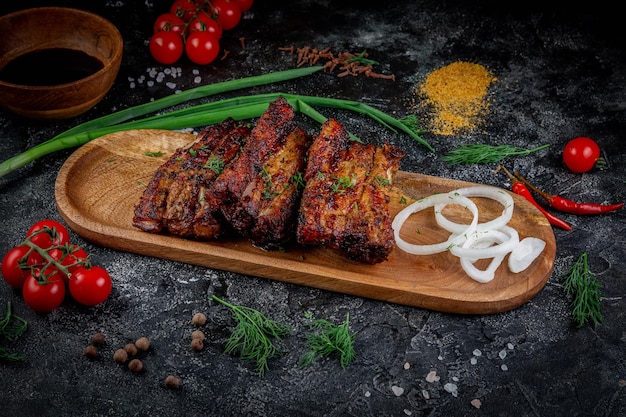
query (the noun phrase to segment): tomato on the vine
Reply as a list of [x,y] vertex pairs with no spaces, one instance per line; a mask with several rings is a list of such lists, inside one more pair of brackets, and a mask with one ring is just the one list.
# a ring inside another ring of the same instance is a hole
[[199,7],[194,0],[175,0],[172,4],[170,8],[170,13],[182,19],[183,21],[188,22],[196,13],[196,12]]
[[572,171],[578,173],[583,173],[591,170],[601,159],[601,154],[599,145],[592,139],[587,137],[577,137],[568,142],[565,146],[563,152],[563,160],[566,166]]
[[173,64],[182,56],[184,49],[183,39],[178,33],[165,31],[161,31],[153,34],[149,43],[149,50],[154,59],[160,63],[165,64]]
[[110,276],[104,268],[97,266],[92,266],[89,268],[77,267],[72,274],[69,284],[70,295],[80,304],[88,306],[94,306],[101,303],[107,299],[112,290],[112,281]]
[[[31,242],[43,249],[47,249],[53,246],[63,245],[69,242],[69,232],[65,226],[59,222],[51,219],[46,219],[37,222],[30,227],[26,234],[27,238],[30,238]],[[34,234],[37,232],[47,230],[46,232]]]
[[242,12],[242,13],[247,11],[252,7],[254,0],[236,0],[239,5]]
[[68,252],[62,260],[61,265],[65,266],[68,270],[71,274],[76,268],[83,266],[89,262],[89,256],[87,252],[82,247],[75,245],[68,245]]
[[232,29],[237,26],[241,19],[242,13],[241,9],[239,5],[236,0],[213,0],[212,5],[217,15],[217,19],[221,26],[223,30],[228,30]]
[[188,57],[194,63],[201,65],[205,65],[215,60],[219,52],[219,40],[212,34],[208,32],[195,32],[190,34],[185,45],[185,50]]
[[12,287],[16,289],[21,289],[29,271],[22,269],[22,261],[27,255],[30,248],[24,245],[20,245],[12,248],[5,255],[2,260],[1,269],[4,280]]
[[54,274],[46,278],[45,282],[39,282],[37,278],[30,273],[26,279],[22,288],[22,295],[25,302],[28,306],[37,312],[45,313],[53,310],[61,305],[65,297],[65,284],[62,278],[59,274]]
[[213,34],[218,39],[220,39],[222,35],[222,28],[216,19],[214,19],[205,12],[199,13],[191,19],[188,26],[188,30],[189,34],[196,32],[207,32]]
[[183,19],[171,13],[163,13],[156,19],[153,26],[154,32],[167,31],[178,33],[181,37],[185,29],[185,23]]

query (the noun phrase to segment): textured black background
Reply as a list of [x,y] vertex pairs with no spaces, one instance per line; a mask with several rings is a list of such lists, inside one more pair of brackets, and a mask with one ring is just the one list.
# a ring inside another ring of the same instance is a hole
[[[114,278],[112,297],[99,307],[85,308],[69,303],[47,315],[35,314],[24,305],[19,293],[0,283],[0,305],[12,302],[15,312],[29,320],[29,330],[13,347],[28,356],[24,365],[0,365],[0,416],[152,415],[354,416],[617,416],[626,414],[625,318],[625,211],[598,217],[562,216],[574,226],[570,233],[555,228],[557,251],[554,272],[545,288],[528,303],[513,311],[485,316],[462,316],[418,309],[124,253],[91,244],[73,235]],[[277,49],[283,46],[329,47],[332,51],[366,51],[381,64],[379,71],[396,74],[396,82],[319,74],[306,79],[255,89],[249,92],[283,91],[359,100],[401,117],[414,111],[410,90],[435,68],[461,59],[486,65],[499,80],[491,90],[493,106],[483,128],[462,136],[423,135],[437,150],[431,154],[405,135],[391,133],[359,115],[326,110],[368,142],[392,142],[408,152],[401,169],[509,188],[503,176],[493,175],[494,165],[451,167],[440,160],[442,154],[462,143],[505,143],[529,148],[550,142],[550,149],[530,156],[513,158],[506,162],[545,189],[576,199],[606,202],[625,201],[626,62],[622,29],[617,12],[601,2],[564,9],[538,3],[416,1],[371,4],[303,1],[257,2],[237,28],[225,34],[222,46],[230,51],[228,57],[202,69],[181,61],[182,77],[170,80],[179,89],[194,87],[194,67],[206,83],[294,67],[295,57]],[[151,87],[138,81],[150,68],[163,69],[149,58],[147,44],[154,18],[168,8],[169,2],[111,1],[46,3],[83,7],[102,14],[117,25],[125,38],[125,56],[117,82],[106,98],[92,110],[74,120],[52,124],[27,121],[0,111],[0,150],[4,160],[82,121],[174,92],[164,82]],[[0,253],[18,243],[32,222],[48,217],[57,219],[53,185],[59,169],[72,150],[53,154],[0,179]],[[270,372],[260,378],[249,365],[222,353],[232,323],[229,312],[206,301],[214,291],[236,304],[254,307],[294,327],[296,333],[284,341],[285,355],[270,361]],[[356,332],[356,361],[343,371],[334,357],[301,370],[296,363],[304,351],[305,311],[340,324],[349,312],[352,330]],[[602,326],[576,328],[571,319],[570,299],[564,294],[562,276],[583,251],[588,251],[591,268],[602,285]],[[584,134],[595,138],[600,144],[609,167],[584,174],[570,173],[561,162],[561,148],[570,138]],[[152,340],[152,348],[144,357],[145,371],[137,376],[112,362],[113,350],[144,334]],[[205,311],[208,316],[206,349],[199,353],[189,350],[190,319],[194,311]],[[81,353],[94,332],[103,331],[108,337],[99,360],[89,361]],[[167,390],[161,382],[169,372],[182,377],[181,390]],[[1,13],[43,3],[31,1],[4,3],[0,5]],[[431,383],[425,377],[433,370],[439,378]],[[480,398],[480,410],[469,402]],[[456,391],[443,388],[454,383]]]

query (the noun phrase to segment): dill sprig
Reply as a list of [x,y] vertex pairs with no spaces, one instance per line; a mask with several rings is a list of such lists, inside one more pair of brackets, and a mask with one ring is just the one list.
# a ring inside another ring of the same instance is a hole
[[534,148],[528,149],[511,145],[498,145],[476,144],[463,144],[443,156],[442,160],[450,164],[482,164],[498,162],[508,157],[518,155],[526,155],[546,148],[550,146],[548,143]]
[[319,319],[314,321],[311,326],[312,332],[308,333],[306,338],[309,349],[300,359],[300,366],[305,367],[309,365],[318,358],[326,357],[333,353],[339,353],[341,367],[345,369],[354,359],[356,355],[353,345],[355,338],[355,334],[350,332],[349,327],[349,314],[346,314],[346,318],[343,324],[337,326],[324,319]]
[[291,333],[291,328],[287,325],[282,324],[267,318],[264,314],[253,308],[231,304],[213,295],[214,300],[231,309],[237,324],[226,343],[225,352],[230,354],[237,355],[244,360],[254,362],[258,372],[262,376],[269,369],[268,364],[268,360],[282,352],[273,344],[272,338],[280,340],[282,337]]
[[583,326],[586,322],[591,321],[596,326],[603,322],[600,301],[601,296],[600,291],[600,284],[590,270],[588,264],[588,256],[587,252],[583,252],[574,263],[569,271],[565,276],[563,285],[566,292],[569,296],[573,296],[572,311],[572,315],[575,322],[578,327]]
[[13,353],[6,347],[4,346],[4,342],[13,342],[27,329],[27,322],[22,318],[11,313],[11,303],[7,302],[7,309],[6,313],[0,316],[0,362],[4,361],[9,362],[14,362],[24,360],[23,356]]

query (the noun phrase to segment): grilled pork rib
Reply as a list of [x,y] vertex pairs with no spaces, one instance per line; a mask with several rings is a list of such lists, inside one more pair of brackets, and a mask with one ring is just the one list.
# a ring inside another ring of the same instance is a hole
[[218,237],[221,232],[224,221],[220,215],[218,206],[209,206],[203,197],[225,165],[237,157],[250,132],[250,128],[240,124],[229,118],[219,124],[213,125],[202,131],[194,142],[188,146],[179,149],[158,169],[135,208],[133,224],[142,230],[154,233],[167,229],[170,233],[187,237],[210,239]]
[[324,245],[338,250],[351,259],[367,263],[378,263],[387,259],[394,245],[394,241],[389,210],[389,197],[388,190],[391,184],[392,177],[398,169],[404,152],[395,146],[386,144],[380,147],[350,141],[349,134],[341,124],[333,119],[329,119],[322,126],[321,130],[314,140],[309,150],[307,167],[304,178],[306,182],[299,211],[297,230],[297,242],[306,245]]
[[294,122],[295,111],[284,98],[280,98],[270,104],[267,111],[261,116],[252,130],[239,158],[227,167],[214,183],[206,198],[220,205],[222,213],[229,224],[235,231],[251,240],[255,245],[268,249],[273,249],[286,243],[295,236],[296,217],[302,189],[298,180],[305,168],[307,151],[312,138]]

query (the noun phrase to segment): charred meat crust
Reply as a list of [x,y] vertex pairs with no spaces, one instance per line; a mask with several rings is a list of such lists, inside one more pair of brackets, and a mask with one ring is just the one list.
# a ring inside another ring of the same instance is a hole
[[306,154],[311,140],[310,136],[295,124],[295,110],[283,97],[272,102],[253,128],[239,158],[226,168],[216,181],[210,192],[209,199],[220,203],[221,211],[228,223],[235,231],[251,240],[254,244],[268,249],[280,246],[292,239],[295,228],[295,216],[300,199],[301,187],[294,186],[294,178],[304,171],[306,160]]
[[250,132],[250,128],[240,124],[229,118],[219,124],[213,125],[202,131],[194,142],[188,146],[179,149],[158,169],[135,208],[133,224],[142,230],[155,233],[165,230],[180,236],[199,238],[215,238],[219,236],[224,222],[219,213],[219,207],[208,205],[204,196],[224,167],[237,157]]
[[324,245],[340,251],[351,259],[367,263],[377,263],[386,260],[394,246],[394,241],[389,210],[389,189],[393,176],[398,169],[404,152],[392,145],[378,147],[350,141],[348,133],[340,123],[330,118],[323,126],[311,145],[308,156],[308,163],[305,177],[306,183],[299,211],[297,231],[297,242],[304,245]]
[[393,145],[373,146],[352,141],[345,127],[335,119],[328,119],[314,138],[296,125],[294,108],[283,98],[273,102],[252,128],[240,124],[231,119],[205,129],[191,145],[177,150],[156,172],[135,208],[133,224],[141,230],[154,233],[165,231],[184,237],[200,239],[216,239],[229,230],[247,238],[255,245],[267,249],[277,249],[292,241],[307,246],[324,246],[337,250],[352,260],[372,264],[386,261],[394,245],[389,204],[391,182],[405,153]]

